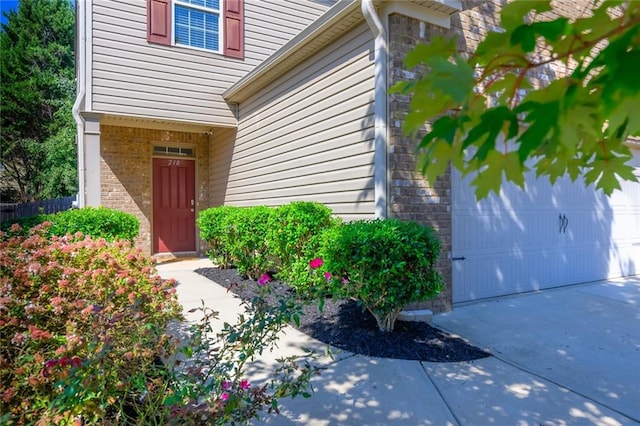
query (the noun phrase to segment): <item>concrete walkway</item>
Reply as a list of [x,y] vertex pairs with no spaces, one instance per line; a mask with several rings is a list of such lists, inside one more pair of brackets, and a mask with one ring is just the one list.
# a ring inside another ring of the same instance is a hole
[[[281,416],[267,416],[256,424],[285,425],[619,425],[640,425],[640,276],[540,292],[457,307],[453,312],[434,316],[433,324],[492,352],[493,357],[466,363],[435,363],[374,358],[342,352],[335,359],[323,358],[319,360],[323,368],[322,375],[313,380],[315,394],[309,399],[280,400]],[[233,322],[240,310],[238,300],[224,288],[193,272],[195,268],[212,266],[207,260],[199,259],[162,264],[157,267],[161,276],[178,280],[178,296],[186,311],[204,303],[221,312],[222,320]],[[272,354],[257,361],[250,372],[251,381],[263,379],[269,366],[278,355],[301,352],[301,347],[310,347],[320,352],[327,346],[291,328],[282,338],[278,354]],[[195,320],[197,314],[188,314],[188,319]]]

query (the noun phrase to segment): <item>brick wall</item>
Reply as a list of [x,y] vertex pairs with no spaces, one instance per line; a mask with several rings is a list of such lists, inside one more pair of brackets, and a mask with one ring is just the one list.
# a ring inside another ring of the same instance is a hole
[[101,202],[103,206],[120,210],[133,214],[140,222],[140,233],[135,245],[150,255],[152,251],[151,239],[153,210],[152,201],[152,145],[193,144],[196,149],[196,190],[198,211],[209,207],[209,136],[202,134],[105,125],[101,127]]
[[[412,220],[433,227],[437,232],[441,242],[441,250],[438,268],[445,280],[446,286],[439,296],[432,300],[414,305],[413,308],[427,308],[437,312],[451,310],[451,261],[447,258],[451,248],[451,180],[448,172],[435,182],[429,182],[417,171],[415,150],[421,135],[410,137],[403,135],[402,124],[404,115],[408,112],[410,97],[391,93],[389,100],[389,137],[388,158],[389,178],[388,182],[389,192],[389,216],[403,220]],[[448,30],[399,14],[391,14],[389,18],[389,69],[390,86],[401,80],[415,78],[416,74],[405,69],[402,63],[407,53],[419,42],[427,42],[434,34],[446,34]]]

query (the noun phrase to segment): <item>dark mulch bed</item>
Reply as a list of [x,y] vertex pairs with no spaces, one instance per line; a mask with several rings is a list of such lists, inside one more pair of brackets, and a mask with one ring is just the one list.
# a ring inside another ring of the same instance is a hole
[[[436,362],[453,362],[470,361],[491,356],[488,353],[442,331],[426,323],[397,321],[394,333],[385,333],[378,330],[375,319],[355,301],[327,299],[321,312],[315,302],[305,305],[304,314],[300,319],[299,330],[312,337],[342,350],[367,356]],[[242,298],[248,301],[258,294],[259,286],[255,281],[240,278],[234,269],[202,268],[194,271],[225,287]],[[268,283],[275,301],[276,295],[293,294],[292,290],[286,285],[276,281]]]

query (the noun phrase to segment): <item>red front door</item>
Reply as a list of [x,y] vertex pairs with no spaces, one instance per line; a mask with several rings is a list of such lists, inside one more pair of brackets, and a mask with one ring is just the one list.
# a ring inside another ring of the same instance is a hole
[[154,158],[153,163],[153,245],[154,253],[171,252],[190,252],[195,251],[195,160]]

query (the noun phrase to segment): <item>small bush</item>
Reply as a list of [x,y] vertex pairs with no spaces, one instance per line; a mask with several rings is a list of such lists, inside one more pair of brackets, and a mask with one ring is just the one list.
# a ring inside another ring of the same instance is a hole
[[[28,235],[28,230],[37,225],[46,222],[51,222],[46,232],[48,236],[64,236],[68,234],[75,235],[78,231],[95,239],[103,238],[108,241],[125,240],[133,242],[139,233],[139,222],[135,216],[118,210],[101,207],[97,208],[86,207],[81,209],[73,209],[53,214],[42,214],[3,223],[2,231],[8,232],[11,225],[15,223],[20,225],[22,235]],[[15,232],[9,232],[10,235],[15,235]]]
[[103,238],[110,242],[118,240],[127,240],[133,242],[138,235],[139,231],[139,222],[136,217],[131,214],[120,211],[115,209],[86,207],[81,209],[73,209],[51,215],[48,220],[52,223],[48,231],[49,235],[63,236],[67,234],[74,234],[78,232],[88,235],[95,239]]
[[233,216],[233,237],[227,241],[227,249],[240,275],[255,279],[262,275],[268,269],[269,253],[267,245],[267,232],[270,225],[270,218],[276,210],[263,206],[239,208]]
[[319,257],[311,261],[310,268],[316,270],[316,274],[327,278],[327,290],[336,297],[358,299],[376,318],[379,328],[384,331],[392,331],[398,315],[408,303],[427,300],[438,294],[443,286],[442,276],[436,271],[436,263],[439,256],[440,244],[435,232],[431,228],[412,222],[404,222],[393,219],[362,221],[351,222],[327,231],[322,248],[318,253]]
[[335,228],[341,227],[343,224],[340,219],[334,219],[328,225],[321,229],[308,240],[303,252],[298,258],[291,261],[286,271],[287,278],[286,283],[295,289],[297,294],[303,298],[312,299],[318,297],[323,297],[327,294],[326,283],[326,278],[317,270],[309,267],[310,263],[318,254],[325,245],[331,245],[329,239],[333,237]]
[[332,218],[332,211],[327,207],[317,202],[305,202],[299,201],[278,207],[275,213],[271,218],[271,222],[267,236],[267,242],[271,253],[276,260],[276,266],[278,278],[286,282],[294,284],[300,282],[300,261],[305,264],[311,248],[307,246],[325,228],[335,225],[337,219]]
[[241,208],[230,206],[220,206],[207,209],[200,212],[197,221],[197,225],[200,230],[200,237],[209,244],[209,256],[213,263],[224,269],[230,268],[233,263],[231,252],[231,245],[236,236],[235,229],[237,221],[235,217]]

